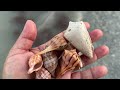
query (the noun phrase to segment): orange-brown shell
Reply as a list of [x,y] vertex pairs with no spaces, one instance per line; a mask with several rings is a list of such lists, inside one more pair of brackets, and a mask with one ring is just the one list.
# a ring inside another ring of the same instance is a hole
[[37,54],[33,56],[29,59],[29,67],[28,74],[31,74],[32,72],[40,70],[43,64],[42,58],[41,55],[37,55]]
[[[59,78],[68,71],[71,70],[73,70],[77,68],[75,67],[79,68],[83,67],[82,66],[82,63],[79,57],[78,56],[77,51],[76,53],[76,49],[72,49],[74,50],[64,50],[64,53],[61,60],[60,66],[59,68],[58,66],[59,70],[57,70],[56,74],[58,79]],[[78,67],[78,66],[79,66],[80,67]]]
[[50,40],[49,40],[47,44],[47,48],[46,48],[42,51],[37,54],[42,54],[55,50],[61,50],[62,49],[63,51],[65,45],[66,46],[67,45],[67,41],[65,39],[62,34],[59,34],[55,36]]

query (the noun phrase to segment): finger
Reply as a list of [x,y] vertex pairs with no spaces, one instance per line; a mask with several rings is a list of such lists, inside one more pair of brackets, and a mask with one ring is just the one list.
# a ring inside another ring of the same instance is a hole
[[24,50],[28,50],[32,47],[33,43],[36,38],[37,34],[37,31],[36,26],[34,22],[30,20],[29,19],[26,23],[22,32],[15,44],[14,43],[13,49],[19,49]]
[[32,52],[35,54],[36,54],[41,51],[45,49],[46,45],[47,44],[44,44],[40,45],[38,47],[32,48],[29,50]]
[[84,22],[85,25],[88,30],[90,28],[90,24],[88,22]]
[[109,48],[107,46],[103,45],[104,46],[101,46],[97,48],[94,50],[94,54],[92,59],[90,59],[87,57],[83,55],[82,57],[81,55],[82,61],[84,64],[84,66],[88,65],[103,57],[107,55],[108,53],[109,55]]
[[71,79],[71,71],[69,71],[65,73],[60,79]]
[[89,33],[91,38],[92,42],[96,42],[97,41],[103,36],[103,32],[99,29],[96,29],[94,30]]
[[94,67],[90,69],[84,71],[72,73],[71,78],[74,79],[96,79],[100,78],[104,76],[108,73],[108,69],[104,66],[96,66],[98,67]]
[[104,46],[101,46],[95,49],[95,53],[98,59],[99,59],[108,54],[109,52],[109,48],[107,46],[103,45]]

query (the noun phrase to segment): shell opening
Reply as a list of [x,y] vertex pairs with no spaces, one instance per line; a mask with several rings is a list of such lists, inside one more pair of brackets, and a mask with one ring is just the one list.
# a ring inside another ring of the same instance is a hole
[[35,71],[36,71],[40,70],[43,64],[44,63],[37,63],[36,65],[31,67],[28,71],[28,74],[30,74],[34,72]]
[[34,70],[35,70],[41,67],[42,63],[39,63],[34,66]]

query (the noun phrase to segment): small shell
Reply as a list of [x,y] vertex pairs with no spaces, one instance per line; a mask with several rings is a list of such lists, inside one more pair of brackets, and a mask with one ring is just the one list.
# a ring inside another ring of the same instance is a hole
[[42,57],[39,55],[36,55],[32,56],[29,60],[29,67],[28,74],[30,74],[35,71],[38,71],[40,68],[41,70],[41,68],[43,64]]
[[56,68],[58,64],[58,59],[56,53],[53,51],[49,51],[51,52],[48,52],[42,55],[43,57],[43,62],[44,66],[52,75],[54,78],[54,73]]
[[[81,68],[83,66],[81,61],[79,57],[78,56],[77,51],[76,53],[76,49],[72,49],[74,50],[65,50],[63,55],[62,58],[61,63],[59,68],[58,66],[59,71],[58,69],[56,73],[57,77],[58,78],[59,78],[65,73],[70,70],[73,70],[77,68],[75,67],[79,68]],[[78,66],[79,66],[80,67],[78,67]]]
[[55,36],[49,41],[48,41],[47,45],[48,47],[42,51],[37,54],[40,54],[38,55],[43,54],[47,52],[54,51],[52,50],[64,49],[64,46],[68,45],[67,44],[67,43],[62,34],[59,34]]
[[51,79],[51,75],[46,69],[42,67],[40,70],[36,71],[36,75],[35,79]]
[[93,56],[93,47],[91,39],[87,30],[83,22],[82,21],[78,22],[71,22],[70,20],[68,28],[66,29],[64,33],[64,37],[77,49],[82,53],[90,58],[94,57]]

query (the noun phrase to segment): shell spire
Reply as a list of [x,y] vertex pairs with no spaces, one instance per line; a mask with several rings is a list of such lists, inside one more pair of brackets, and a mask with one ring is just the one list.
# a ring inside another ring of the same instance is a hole
[[66,40],[65,39],[62,34],[59,34],[55,36],[50,40],[49,39],[48,44],[47,48],[46,48],[42,51],[38,53],[36,53],[40,55],[48,52],[53,51],[59,49],[57,50],[63,49],[64,49],[64,48],[67,44]]

